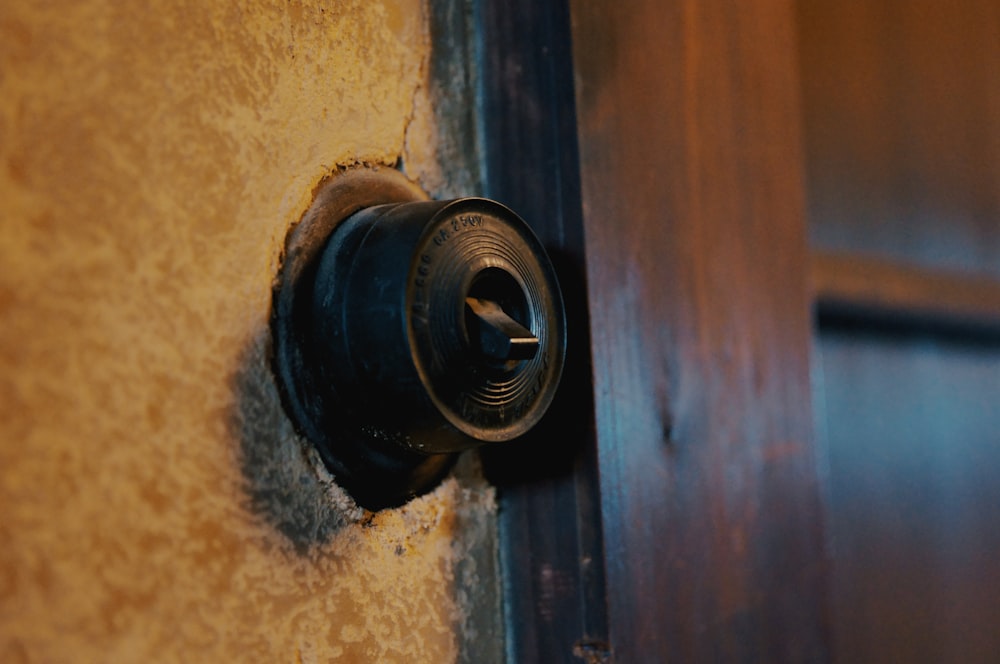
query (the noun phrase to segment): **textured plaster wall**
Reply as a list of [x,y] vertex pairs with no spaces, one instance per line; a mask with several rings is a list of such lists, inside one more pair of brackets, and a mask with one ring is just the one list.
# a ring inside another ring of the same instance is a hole
[[294,434],[281,410],[266,364],[270,291],[285,234],[308,206],[315,185],[340,164],[402,162],[435,194],[448,187],[435,155],[435,122],[426,83],[430,50],[427,10],[420,0],[316,2],[67,1],[0,3],[0,662],[328,661],[447,662],[463,657],[469,643],[495,641],[495,633],[475,633],[468,610],[496,578],[491,562],[493,496],[473,468],[404,508],[371,515],[353,507]]

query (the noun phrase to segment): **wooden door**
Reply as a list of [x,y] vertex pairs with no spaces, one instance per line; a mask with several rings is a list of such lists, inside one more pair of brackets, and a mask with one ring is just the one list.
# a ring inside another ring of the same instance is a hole
[[541,453],[543,437],[510,454],[494,475],[500,486],[511,662],[822,661],[827,657],[824,527],[816,469],[809,380],[810,333],[804,200],[793,13],[789,3],[658,2],[637,0],[624,3],[483,3],[481,13],[488,194],[509,202],[534,221],[559,262],[571,320],[570,374],[549,425],[568,441],[563,449]]
[[1000,231],[998,147],[1000,22],[994,2],[861,2],[619,2],[613,6],[569,0],[568,6],[521,2],[481,4],[487,187],[535,220],[559,262],[570,304],[572,373],[548,425],[570,441],[545,459],[534,441],[492,463],[500,489],[510,661],[841,661],[989,661],[998,650],[1000,446],[994,403],[1000,392]]

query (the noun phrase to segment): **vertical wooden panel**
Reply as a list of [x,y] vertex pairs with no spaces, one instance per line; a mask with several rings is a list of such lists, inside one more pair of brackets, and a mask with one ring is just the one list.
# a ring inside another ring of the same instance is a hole
[[508,661],[551,663],[602,662],[607,653],[604,576],[591,382],[583,230],[581,214],[568,8],[564,2],[538,2],[534,0],[485,0],[477,4],[476,24],[481,40],[482,133],[486,194],[514,207],[538,233],[556,266],[565,301],[568,324],[567,362],[559,393],[546,418],[525,440],[485,452],[489,475],[499,488],[500,504],[501,558],[504,579]]
[[824,526],[815,469],[808,368],[809,330],[794,31],[790,4],[778,1],[744,3],[637,0],[612,4],[571,1],[581,166],[611,637],[617,661],[823,661],[826,657]]

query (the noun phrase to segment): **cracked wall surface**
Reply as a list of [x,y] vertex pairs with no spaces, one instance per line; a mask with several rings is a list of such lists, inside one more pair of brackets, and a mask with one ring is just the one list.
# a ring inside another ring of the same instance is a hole
[[[308,207],[314,187],[339,164],[399,162],[437,195],[450,180],[440,167],[427,79],[429,50],[427,10],[421,0],[208,3],[177,0],[148,5],[86,0],[3,3],[0,13],[0,542],[0,662],[342,661],[416,662],[487,661],[498,648],[498,633],[471,627],[468,598],[493,585],[493,494],[469,461],[436,491],[397,510],[368,514],[352,505],[289,427],[267,368],[269,300],[285,234]],[[258,505],[261,487],[285,509],[277,519]],[[462,650],[478,640],[483,658]],[[260,444],[250,449],[244,443],[249,431]]]

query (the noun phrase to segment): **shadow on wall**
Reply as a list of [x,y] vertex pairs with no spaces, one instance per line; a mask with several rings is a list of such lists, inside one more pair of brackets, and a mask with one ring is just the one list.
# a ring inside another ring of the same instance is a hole
[[367,514],[334,481],[311,444],[298,436],[282,408],[277,386],[270,367],[271,341],[269,330],[259,331],[242,353],[239,369],[235,372],[232,386],[237,399],[230,420],[231,433],[240,442],[240,464],[251,509],[292,542],[299,553],[306,553],[312,546],[326,544],[346,525],[364,520]]

